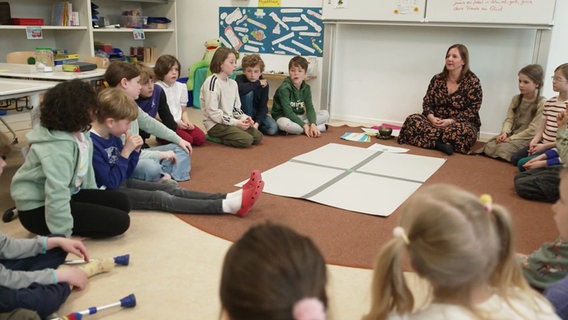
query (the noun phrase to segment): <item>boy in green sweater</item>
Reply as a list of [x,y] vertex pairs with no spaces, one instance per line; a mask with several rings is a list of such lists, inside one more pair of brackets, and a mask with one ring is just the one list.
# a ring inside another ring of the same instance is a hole
[[289,77],[286,78],[275,93],[273,100],[273,105],[271,113],[272,118],[276,120],[279,129],[287,134],[304,134],[309,137],[319,137],[326,129],[325,123],[329,120],[329,114],[327,110],[320,110],[316,112],[313,105],[310,86],[305,81],[307,73],[308,63],[306,59],[300,56],[294,56],[289,63]]

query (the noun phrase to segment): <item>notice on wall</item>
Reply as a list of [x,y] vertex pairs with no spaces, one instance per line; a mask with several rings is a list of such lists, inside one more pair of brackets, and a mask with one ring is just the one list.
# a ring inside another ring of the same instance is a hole
[[258,3],[258,7],[281,7],[281,0],[259,0]]
[[323,31],[322,8],[278,8],[256,7],[219,7],[219,36],[224,45],[240,52],[265,53],[288,55],[316,56],[321,57],[323,53]]

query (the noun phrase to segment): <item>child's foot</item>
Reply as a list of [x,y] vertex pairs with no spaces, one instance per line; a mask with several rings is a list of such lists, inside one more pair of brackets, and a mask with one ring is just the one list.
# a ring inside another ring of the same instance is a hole
[[264,181],[260,180],[255,187],[249,187],[243,189],[243,196],[242,200],[241,207],[236,214],[240,217],[245,217],[253,206],[260,196],[263,190],[264,185]]
[[11,208],[6,210],[3,215],[2,218],[3,222],[9,222],[17,218],[18,216],[18,212],[16,208],[14,207]]
[[251,172],[249,180],[243,185],[243,189],[252,188],[256,188],[257,184],[262,180],[261,173],[259,170],[256,169]]
[[447,154],[448,155],[452,155],[454,152],[453,146],[450,144],[444,143],[440,141],[437,141],[435,147],[438,150]]
[[206,136],[206,140],[217,143],[222,143],[222,139],[215,137],[213,137],[207,134]]

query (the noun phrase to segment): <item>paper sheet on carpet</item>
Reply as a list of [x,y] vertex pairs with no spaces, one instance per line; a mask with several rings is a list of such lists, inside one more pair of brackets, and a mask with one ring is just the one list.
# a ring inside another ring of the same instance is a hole
[[[339,208],[372,215],[387,216],[391,214],[415,191],[433,174],[444,164],[446,159],[404,154],[397,154],[338,144],[331,143],[322,147],[295,157],[284,163],[262,173],[265,183],[264,192],[282,196],[300,198]],[[241,186],[247,181],[242,181],[236,186]]]

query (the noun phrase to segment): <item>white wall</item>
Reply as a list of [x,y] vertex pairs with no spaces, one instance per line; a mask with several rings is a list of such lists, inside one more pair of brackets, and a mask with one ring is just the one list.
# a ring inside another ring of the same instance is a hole
[[[351,26],[344,25],[338,28],[338,34],[344,42],[339,43],[341,50],[337,54],[333,68],[333,83],[330,99],[331,114],[333,119],[375,123],[386,121],[401,123],[408,114],[421,111],[421,101],[431,76],[442,69],[445,51],[452,43],[465,43],[470,50],[472,70],[480,77],[484,92],[484,99],[481,111],[482,125],[482,137],[487,137],[499,132],[511,96],[518,93],[516,72],[525,65],[532,62],[536,31],[526,29],[510,29],[435,27]],[[191,64],[201,59],[204,51],[203,41],[218,36],[218,6],[257,6],[258,1],[221,0],[217,1],[198,0],[184,1],[177,0],[179,57],[185,73]],[[568,60],[568,19],[560,19],[562,13],[568,12],[568,1],[557,0],[555,25],[552,29],[550,51],[544,50],[546,75],[544,93],[547,98],[553,95],[550,78],[555,67]],[[290,56],[263,55],[268,70],[286,70]],[[282,0],[282,7],[302,6],[321,6],[321,0]],[[322,92],[322,76],[310,81],[316,106],[321,105],[319,97]],[[321,75],[323,63],[319,63],[319,75]],[[273,91],[277,84],[271,84]]]

